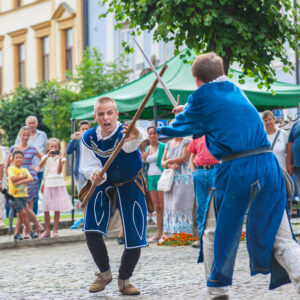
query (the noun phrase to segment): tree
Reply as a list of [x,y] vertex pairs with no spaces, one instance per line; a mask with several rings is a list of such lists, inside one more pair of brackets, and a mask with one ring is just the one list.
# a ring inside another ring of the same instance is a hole
[[[105,17],[110,13],[115,13],[116,28],[122,28],[123,24],[128,23],[130,28],[135,28],[138,35],[145,30],[154,32],[153,36],[154,40],[174,41],[178,54],[178,48],[185,44],[188,48],[193,49],[198,53],[213,51],[220,55],[224,59],[225,72],[228,73],[230,64],[237,62],[243,66],[244,75],[256,76],[259,88],[264,84],[268,87],[275,79],[275,71],[271,64],[274,59],[278,59],[283,65],[286,72],[293,69],[293,64],[288,58],[288,54],[284,47],[285,43],[293,49],[297,49],[297,40],[300,36],[300,26],[293,23],[293,18],[297,15],[292,0],[252,0],[248,1],[222,0],[101,0],[101,5],[108,3],[108,10],[99,17]],[[294,5],[298,10],[299,6],[295,1]],[[127,44],[127,51],[131,50]],[[241,83],[244,83],[241,76]]]
[[31,115],[36,116],[39,122],[39,129],[40,129],[49,133],[50,131],[48,127],[44,125],[41,110],[45,103],[45,98],[47,97],[48,93],[47,85],[45,83],[41,83],[35,88],[31,90],[27,88],[18,87],[12,98],[6,97],[0,99],[0,112],[1,128],[5,131],[4,138],[4,143],[7,145],[13,145],[21,127],[25,125],[25,119]]
[[42,109],[43,120],[44,124],[51,128],[51,132],[50,136],[60,138],[58,139],[68,141],[70,138],[71,129],[70,116],[71,104],[72,102],[81,100],[79,93],[75,92],[73,87],[69,84],[63,86],[59,85],[56,81],[52,81],[48,83],[49,91],[51,91],[53,95],[52,99],[48,93],[47,97],[45,101],[45,105]]
[[95,48],[85,50],[82,61],[76,68],[76,72],[72,76],[80,95],[83,99],[99,95],[106,92],[113,90],[121,86],[129,81],[129,77],[130,71],[125,65],[123,56],[113,62],[108,63],[104,63],[102,54]]
[[117,88],[123,85],[129,81],[129,75],[130,71],[125,66],[122,57],[119,59],[111,63],[104,63],[102,60],[102,56],[96,48],[94,48],[85,50],[81,63],[75,67],[76,71],[74,74],[68,74],[69,82],[63,86],[54,81],[48,83],[49,90],[54,90],[54,96],[52,100],[49,95],[45,101],[45,105],[42,110],[44,122],[52,130],[52,136],[56,135],[59,139],[67,141],[70,139],[71,128],[70,117],[71,106],[72,102],[81,100],[99,95]]

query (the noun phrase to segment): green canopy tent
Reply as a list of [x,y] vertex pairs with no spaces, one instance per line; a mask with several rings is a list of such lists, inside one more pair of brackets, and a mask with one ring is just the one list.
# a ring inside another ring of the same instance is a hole
[[[117,104],[121,119],[131,119],[151,86],[155,79],[155,75],[152,72],[136,80],[117,89],[89,99],[79,101],[72,103],[71,110],[71,119],[79,120],[92,118],[93,106],[96,99],[101,96],[107,96],[113,98]],[[258,88],[254,78],[246,77],[244,85],[238,83],[240,72],[231,69],[233,76],[230,80],[243,89],[250,100],[258,110],[277,108],[297,107],[300,100],[300,86],[280,82],[276,82],[272,84],[271,90],[275,91],[276,95],[273,95],[271,91]],[[180,104],[186,103],[188,97],[196,88],[195,81],[191,73],[191,64],[186,61],[193,61],[194,54],[193,51],[190,57],[187,53],[189,49],[185,49],[178,55],[174,57],[167,62],[168,68],[163,76],[163,80],[175,98],[179,95],[180,99]],[[170,113],[172,106],[166,94],[160,84],[159,84],[152,96],[149,100],[144,111],[141,116],[141,119],[170,118],[174,117]],[[158,71],[163,67],[161,66]]]

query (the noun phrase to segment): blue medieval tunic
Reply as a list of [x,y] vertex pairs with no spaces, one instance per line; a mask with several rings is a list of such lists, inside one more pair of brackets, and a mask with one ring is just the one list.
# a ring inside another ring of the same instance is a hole
[[[286,193],[284,180],[278,162],[273,153],[266,153],[233,160],[216,165],[216,179],[215,185],[208,198],[213,200],[216,217],[216,226],[214,240],[214,259],[207,285],[211,287],[218,287],[231,285],[235,260],[241,235],[244,216],[248,209],[248,214],[246,227],[247,245],[250,261],[251,276],[260,273],[266,274],[271,273],[270,289],[275,288],[290,281],[288,275],[275,259],[272,253],[272,247],[286,207]],[[207,148],[214,157],[219,160],[226,155],[264,147],[270,147],[263,123],[257,111],[247,98],[243,91],[229,81],[220,81],[203,85],[189,96],[187,104],[183,112],[177,115],[172,125],[160,128],[157,132],[174,137],[180,137],[196,134],[200,136],[205,135]],[[199,261],[203,262],[202,236],[204,228],[199,234],[201,243]],[[206,202],[206,211],[209,202]]]
[[[142,169],[142,162],[139,150],[129,153],[121,150],[107,171],[107,177],[106,181],[99,185],[89,200],[86,209],[84,231],[97,231],[106,236],[110,219],[111,201],[108,200],[111,196],[110,190],[114,188],[114,184],[126,181],[131,179],[137,175],[139,170]],[[144,194],[133,180],[121,186],[116,188],[117,198],[117,208],[119,209],[124,232],[125,246],[128,249],[144,247],[148,245],[146,241],[147,219],[147,209]],[[88,149],[92,150],[95,155],[95,159],[99,159],[103,167],[110,156],[123,136],[122,131],[122,124],[120,124],[118,129],[110,138],[97,140],[97,136],[96,132],[97,126],[85,132],[82,139],[84,144]]]

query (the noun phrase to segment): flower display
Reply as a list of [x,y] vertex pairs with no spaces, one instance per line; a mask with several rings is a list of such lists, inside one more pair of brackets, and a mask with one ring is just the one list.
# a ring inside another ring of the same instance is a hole
[[241,241],[244,241],[246,238],[246,233],[244,230],[241,235]]
[[174,246],[172,247],[181,246],[185,246],[192,245],[193,242],[199,239],[199,237],[196,237],[192,234],[187,234],[183,232],[179,233],[177,233],[172,236],[162,238],[163,241],[156,244],[159,246]]

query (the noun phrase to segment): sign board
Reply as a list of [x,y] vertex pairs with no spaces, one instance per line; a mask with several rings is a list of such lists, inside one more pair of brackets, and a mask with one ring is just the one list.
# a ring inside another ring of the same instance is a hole
[[161,127],[169,125],[168,124],[168,120],[158,120],[157,123],[157,127]]

